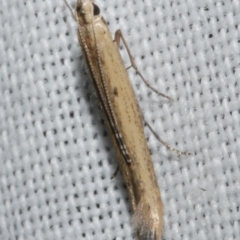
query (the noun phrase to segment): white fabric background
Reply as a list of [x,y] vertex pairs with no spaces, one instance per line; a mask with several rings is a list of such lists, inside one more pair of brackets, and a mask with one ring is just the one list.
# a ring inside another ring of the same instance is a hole
[[[0,190],[0,240],[102,239],[107,240],[134,239],[134,233],[131,226],[131,210],[128,197],[121,174],[114,179],[110,179],[117,166],[117,162],[115,154],[94,95],[94,91],[83,60],[76,33],[76,24],[64,4],[63,0],[36,0],[32,1],[2,0],[0,6]],[[240,69],[240,0],[203,0],[199,1],[185,0],[137,0],[99,0],[95,2],[99,7],[112,32],[121,27],[140,70],[153,86],[175,99],[172,103],[156,95],[147,88],[133,70],[128,71],[146,119],[164,140],[175,147],[195,153],[192,157],[177,156],[160,144],[149,130],[145,129],[165,207],[164,221],[165,225],[163,240],[225,240],[240,239],[240,217],[239,213],[240,197],[240,162],[239,157],[240,131],[239,117]],[[74,6],[75,0],[69,2]]]

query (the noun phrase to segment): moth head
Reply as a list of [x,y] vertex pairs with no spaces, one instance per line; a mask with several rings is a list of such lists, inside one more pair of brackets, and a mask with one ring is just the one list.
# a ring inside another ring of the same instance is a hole
[[76,12],[79,19],[84,21],[84,23],[91,23],[92,19],[93,21],[94,16],[96,16],[100,14],[100,10],[98,6],[94,4],[93,0],[78,0],[76,6]]

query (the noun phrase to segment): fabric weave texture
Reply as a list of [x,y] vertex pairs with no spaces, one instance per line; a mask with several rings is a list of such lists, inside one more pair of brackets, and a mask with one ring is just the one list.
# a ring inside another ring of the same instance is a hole
[[[131,208],[125,185],[120,172],[113,180],[111,177],[117,166],[117,159],[105,124],[98,103],[77,38],[77,26],[63,0],[36,0],[32,1],[2,0],[0,10],[0,194],[0,240],[100,240],[127,240],[135,239],[131,223]],[[164,204],[164,240],[229,240],[240,239],[240,122],[240,105],[239,101],[240,85],[240,0],[203,0],[199,1],[183,0],[144,0],[140,1],[95,0],[101,11],[113,34],[117,29],[121,28],[140,71],[153,87],[174,98],[173,103],[158,96],[147,87],[133,69],[129,69],[129,75],[145,118],[164,141],[175,148],[193,153],[191,157],[179,156],[163,147],[146,127],[145,130]],[[127,68],[129,63],[125,49],[120,49]],[[71,0],[70,3],[73,8],[76,1]]]

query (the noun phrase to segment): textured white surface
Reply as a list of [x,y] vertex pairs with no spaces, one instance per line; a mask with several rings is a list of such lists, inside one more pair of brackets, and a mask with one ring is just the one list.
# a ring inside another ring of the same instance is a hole
[[[64,4],[63,0],[38,0],[32,1],[2,0],[0,10],[0,203],[0,240],[100,239],[107,240],[133,239],[133,231],[130,224],[130,206],[121,173],[114,180],[110,179],[117,165],[117,160],[99,110],[97,106],[90,79],[87,73],[78,43],[76,32],[76,24]],[[172,104],[152,93],[131,69],[129,73],[145,117],[164,140],[173,146],[197,154],[189,158],[177,156],[164,148],[146,128],[146,133],[165,207],[165,227],[163,240],[225,240],[240,239],[240,162],[239,158],[240,130],[239,117],[240,69],[240,0],[203,0],[199,1],[185,0],[136,1],[98,0],[97,3],[112,32],[121,27],[139,68],[152,85],[176,99]]]

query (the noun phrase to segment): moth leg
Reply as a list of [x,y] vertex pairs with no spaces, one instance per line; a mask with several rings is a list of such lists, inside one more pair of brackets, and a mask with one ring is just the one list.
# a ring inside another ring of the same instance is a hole
[[114,179],[117,175],[120,169],[119,170],[119,166],[118,166],[115,171],[111,177],[111,179]]
[[147,80],[145,80],[145,79],[138,69],[136,65],[135,61],[132,55],[125,39],[120,29],[115,32],[115,36],[114,41],[115,41],[117,46],[119,47],[120,45],[120,39],[122,39],[124,45],[127,51],[131,64],[132,65],[129,67],[133,67],[138,75],[139,75],[148,88],[149,88],[157,94],[170,100],[172,101],[174,100],[170,97],[160,92],[151,86]]
[[188,152],[184,152],[176,149],[172,147],[167,143],[161,139],[158,135],[152,128],[150,124],[143,118],[145,123],[150,130],[157,139],[160,142],[168,149],[171,151],[172,151],[179,155],[184,155],[188,156],[192,155],[192,154]]

